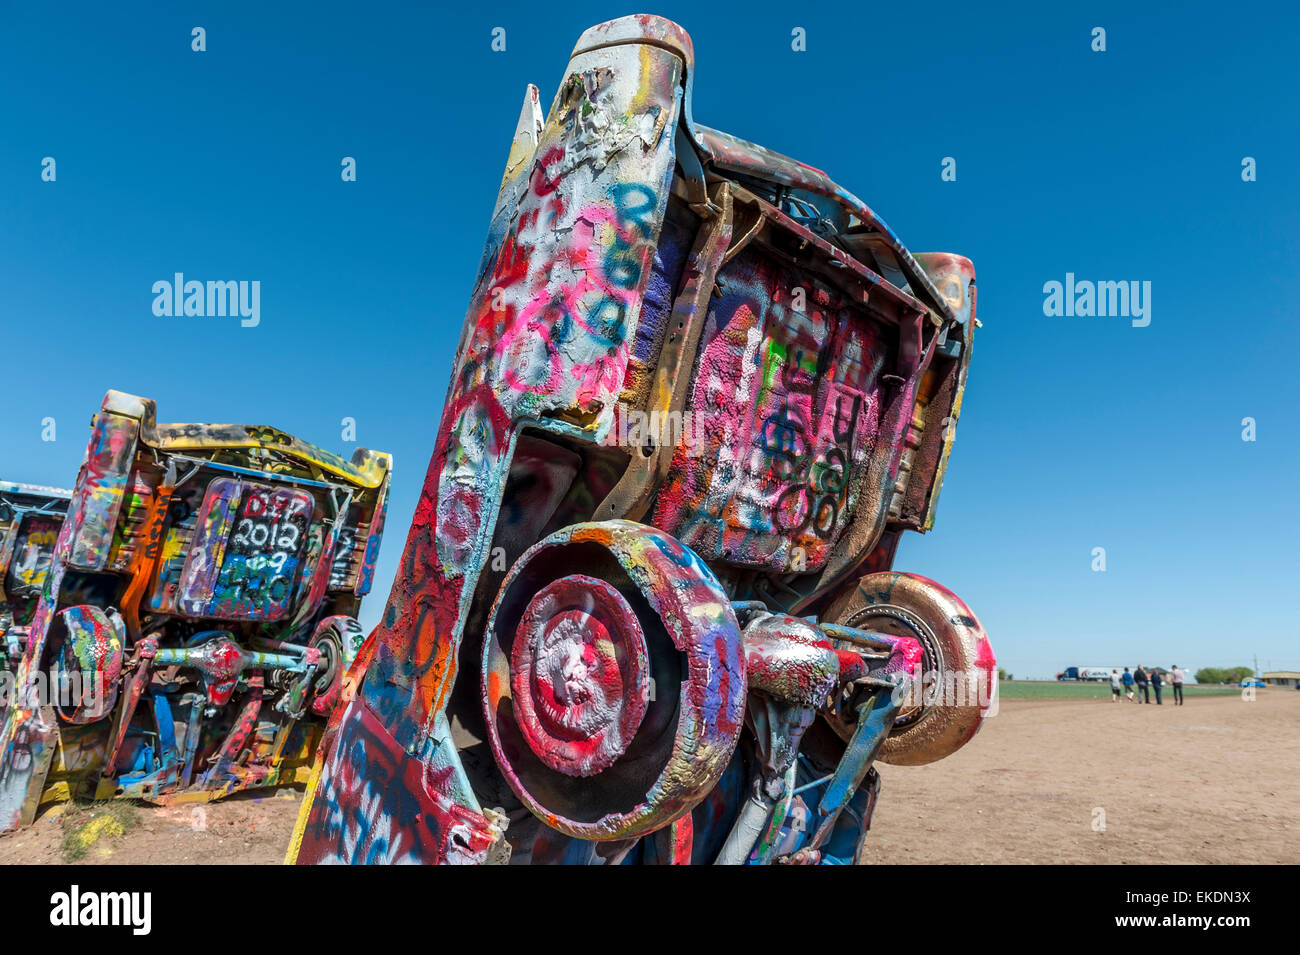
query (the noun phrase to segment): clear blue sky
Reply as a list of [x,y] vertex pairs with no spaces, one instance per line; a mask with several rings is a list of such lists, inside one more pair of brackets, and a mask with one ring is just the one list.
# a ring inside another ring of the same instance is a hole
[[[0,404],[0,477],[39,483],[70,483],[84,449],[85,425],[108,387],[155,398],[162,420],[264,422],[341,451],[340,419],[356,417],[359,443],[395,453],[397,472],[380,572],[362,622],[372,625],[383,605],[430,453],[463,313],[525,84],[537,82],[548,106],[579,32],[626,12],[659,12],[686,26],[696,42],[696,118],[823,168],[874,207],[914,250],[961,251],[976,262],[982,319],[963,417],[935,531],[904,543],[897,566],[937,578],[965,597],[983,620],[1001,661],[1018,676],[1050,675],[1067,665],[1249,665],[1300,668],[1292,597],[1299,560],[1294,322],[1300,214],[1296,14],[1290,5],[1182,4],[1142,13],[1118,3],[852,5],[836,14],[827,3],[677,3],[453,4],[448,11],[383,4],[225,4],[4,4],[0,11],[0,307],[5,375]],[[151,285],[179,270],[194,278],[261,280],[261,326],[244,330],[236,320],[155,318]],[[1045,318],[1042,285],[1069,271],[1082,279],[1151,281],[1153,314],[1145,329],[1118,318]],[[207,28],[207,53],[190,52],[191,27]],[[341,157],[357,158],[358,182],[340,181]],[[957,158],[957,182],[940,181],[941,157]],[[1241,157],[1257,158],[1258,182],[1241,181]],[[790,51],[792,27],[807,29],[808,52]],[[1092,27],[1107,28],[1107,53],[1091,52]],[[1240,440],[1244,416],[1258,419],[1258,441]],[[490,51],[494,26],[507,28],[507,52]],[[39,180],[44,156],[57,159],[57,182]],[[41,442],[43,417],[57,419],[57,442]],[[1107,572],[1091,571],[1093,547],[1106,547]]]

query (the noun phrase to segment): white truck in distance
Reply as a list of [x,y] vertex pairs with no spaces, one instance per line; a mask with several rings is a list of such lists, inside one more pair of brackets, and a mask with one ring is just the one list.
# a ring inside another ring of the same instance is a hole
[[1100,667],[1068,667],[1063,671],[1055,676],[1058,681],[1068,681],[1072,680],[1083,681],[1100,681],[1104,682],[1109,680],[1112,668]]

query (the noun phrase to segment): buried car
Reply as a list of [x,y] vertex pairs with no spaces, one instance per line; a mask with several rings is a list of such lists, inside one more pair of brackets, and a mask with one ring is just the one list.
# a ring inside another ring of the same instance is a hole
[[995,657],[974,613],[942,585],[891,569],[900,534],[930,528],[956,429],[976,323],[974,267],[960,255],[910,253],[874,211],[816,169],[693,121],[689,103],[695,68],[689,36],[670,21],[646,15],[603,23],[581,36],[547,118],[529,87],[502,181],[424,486],[386,611],[344,684],[288,855],[296,863],[442,862],[599,863],[844,863],[858,858],[879,787],[875,759],[913,765],[941,758],[970,741],[993,703]]
[[356,614],[371,584],[383,528],[391,460],[387,454],[358,449],[350,462],[275,429],[252,426],[156,423],[154,402],[110,390],[92,424],[87,452],[60,525],[9,688],[13,695],[0,736],[0,831],[30,823],[41,804],[71,798],[135,798],[155,802],[214,799],[238,790],[306,780],[325,718],[340,695],[343,676],[363,641]]

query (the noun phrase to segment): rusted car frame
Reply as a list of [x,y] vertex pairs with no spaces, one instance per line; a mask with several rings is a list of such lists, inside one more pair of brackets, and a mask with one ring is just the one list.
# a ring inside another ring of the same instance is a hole
[[994,657],[978,620],[961,600],[931,580],[890,570],[900,533],[930,528],[953,440],[977,324],[972,263],[957,254],[912,255],[873,210],[816,169],[694,122],[689,108],[695,65],[688,35],[659,17],[623,17],[583,34],[545,120],[534,87],[526,94],[460,343],[430,467],[386,612],[352,671],[328,731],[288,858],[300,862],[439,862],[837,863],[858,859],[878,787],[873,761],[930,762],[967,743],[992,705]]
[[0,741],[0,830],[30,823],[41,804],[72,798],[136,798],[159,803],[213,799],[241,790],[306,780],[324,721],[341,692],[343,676],[361,646],[358,605],[371,586],[383,529],[391,461],[387,454],[358,449],[350,462],[274,429],[258,426],[156,423],[154,402],[110,390],[93,422],[86,455],[66,509],[26,631]]
[[[72,492],[67,489],[0,481],[0,669],[11,672],[17,666],[53,555],[58,535]],[[7,706],[7,698],[0,698],[0,707]]]

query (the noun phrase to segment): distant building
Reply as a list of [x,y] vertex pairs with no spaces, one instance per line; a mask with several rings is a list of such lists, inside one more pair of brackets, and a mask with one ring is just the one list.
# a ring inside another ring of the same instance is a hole
[[1294,671],[1272,671],[1262,673],[1260,677],[1266,684],[1277,686],[1295,686],[1300,685],[1300,672]]

